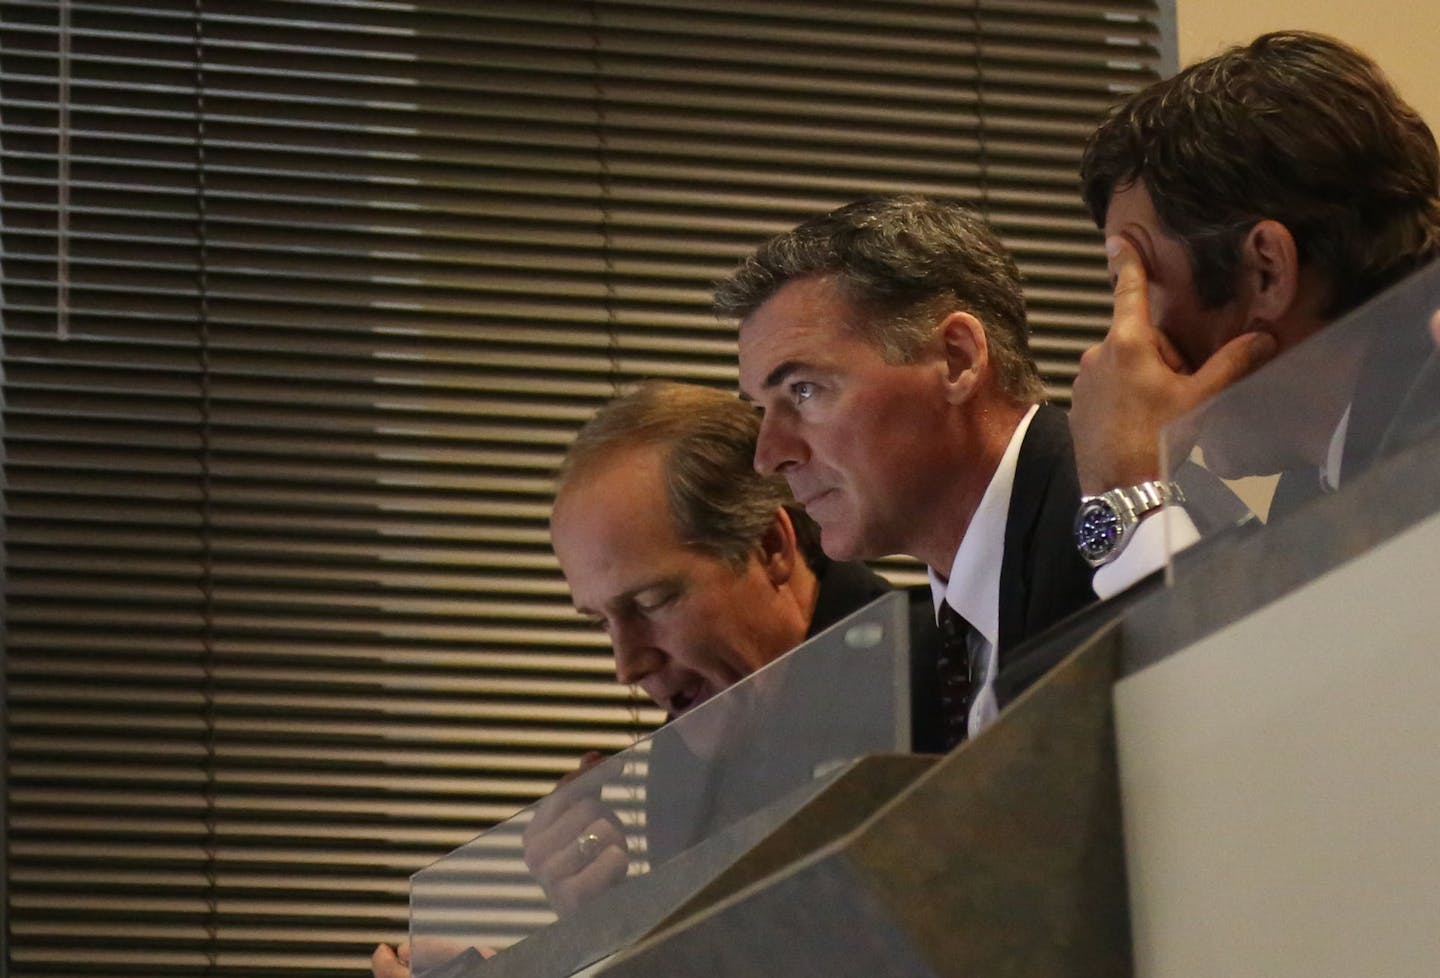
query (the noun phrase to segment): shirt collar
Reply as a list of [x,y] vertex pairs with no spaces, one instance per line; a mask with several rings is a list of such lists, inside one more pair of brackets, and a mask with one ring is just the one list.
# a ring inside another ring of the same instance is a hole
[[958,549],[947,580],[942,579],[932,570],[927,570],[936,612],[943,601],[958,613],[994,648],[998,642],[1000,572],[1004,553],[1004,537],[1020,447],[1038,406],[1033,404],[1017,426],[970,522]]
[[1333,434],[1329,444],[1325,463],[1320,472],[1320,478],[1322,489],[1327,492],[1332,492],[1339,488],[1343,456],[1353,404],[1347,406]]

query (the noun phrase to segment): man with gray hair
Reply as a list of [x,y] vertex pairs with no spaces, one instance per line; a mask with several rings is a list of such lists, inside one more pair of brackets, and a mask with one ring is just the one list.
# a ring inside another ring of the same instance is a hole
[[979,729],[997,713],[992,681],[1012,648],[1092,600],[1089,569],[1075,553],[1071,527],[1080,496],[1065,413],[1039,404],[1044,391],[1029,350],[1025,309],[1016,265],[983,219],[960,204],[913,195],[864,199],[807,222],[766,242],[716,289],[717,313],[738,319],[741,394],[764,412],[756,450],[757,471],[782,475],[822,530],[822,546],[831,557],[850,560],[903,552],[926,563],[941,629],[953,637],[940,664],[952,743]]

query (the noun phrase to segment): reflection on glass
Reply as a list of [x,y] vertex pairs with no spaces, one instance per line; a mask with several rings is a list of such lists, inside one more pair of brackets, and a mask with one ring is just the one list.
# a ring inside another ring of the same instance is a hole
[[594,766],[523,811],[411,877],[411,966],[416,978],[464,974],[567,976],[639,938],[810,798],[841,766],[866,753],[909,750],[908,598],[899,592],[884,596],[629,749]]
[[[1202,538],[1232,534],[1237,523],[1279,520],[1358,477],[1380,460],[1440,434],[1440,359],[1430,324],[1440,305],[1440,264],[1432,263],[1168,427],[1161,443],[1167,478],[1180,484],[1186,496],[1185,515]],[[1169,545],[1171,556],[1194,540],[1188,532],[1175,532]],[[1166,527],[1184,525],[1167,520]]]

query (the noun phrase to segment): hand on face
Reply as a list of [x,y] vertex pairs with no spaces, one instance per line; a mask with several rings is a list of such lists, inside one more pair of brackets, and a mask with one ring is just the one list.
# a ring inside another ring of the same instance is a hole
[[523,836],[525,863],[540,884],[558,915],[570,914],[589,899],[617,884],[625,878],[629,863],[628,847],[619,818],[600,801],[600,783],[581,789],[567,788],[569,784],[605,759],[599,753],[591,752],[583,758],[578,768],[563,777],[551,795],[541,801]]
[[1114,284],[1114,307],[1111,327],[1104,340],[1084,353],[1074,385],[1070,419],[1082,492],[1088,495],[1160,477],[1159,442],[1161,429],[1269,360],[1277,351],[1274,337],[1257,331],[1236,336],[1215,352],[1193,374],[1186,371],[1183,358],[1151,321],[1145,267],[1133,246],[1121,237],[1112,237],[1105,242]]

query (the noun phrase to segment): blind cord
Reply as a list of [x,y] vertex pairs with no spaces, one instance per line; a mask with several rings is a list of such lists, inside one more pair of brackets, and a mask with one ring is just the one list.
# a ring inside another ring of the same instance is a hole
[[972,15],[975,37],[976,101],[977,123],[976,139],[978,147],[979,189],[979,209],[986,222],[990,222],[990,164],[987,134],[985,97],[987,88],[985,79],[984,48],[985,39],[982,0],[975,0]]
[[599,195],[599,226],[604,294],[603,305],[606,326],[609,375],[607,379],[612,397],[619,393],[621,372],[614,256],[612,199],[613,193],[607,113],[608,94],[605,88],[600,17],[600,0],[591,0],[589,5],[590,25],[590,52],[592,64],[592,84],[596,155]]
[[195,123],[196,145],[196,273],[200,384],[200,457],[201,469],[200,584],[202,603],[201,627],[204,775],[204,839],[205,921],[207,976],[217,973],[219,928],[218,871],[216,656],[214,641],[214,604],[211,461],[211,374],[208,293],[208,261],[206,157],[205,46],[203,0],[196,0],[194,7]]
[[57,338],[63,341],[69,338],[70,294],[70,200],[71,144],[71,5],[70,0],[61,0],[58,10],[57,72],[57,152],[56,303],[56,324]]
[[[604,291],[603,306],[606,326],[608,373],[607,381],[611,397],[618,396],[621,386],[620,343],[618,332],[617,292],[615,284],[616,271],[613,247],[612,206],[613,189],[608,132],[607,102],[608,94],[605,88],[600,4],[602,0],[590,0],[588,7],[590,26],[590,51],[592,67],[592,86],[600,219],[599,227]],[[636,743],[648,732],[641,721],[642,695],[638,687],[631,683],[628,702],[632,743]]]

